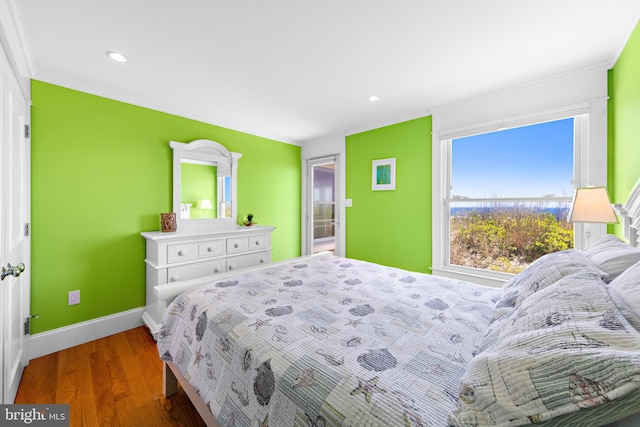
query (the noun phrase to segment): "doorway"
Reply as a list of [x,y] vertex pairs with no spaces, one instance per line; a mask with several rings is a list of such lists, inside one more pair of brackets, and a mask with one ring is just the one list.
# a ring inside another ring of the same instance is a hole
[[310,160],[307,163],[307,231],[307,245],[308,253],[312,254],[325,251],[335,253],[338,246],[339,207],[336,182],[338,174],[338,164],[335,156]]

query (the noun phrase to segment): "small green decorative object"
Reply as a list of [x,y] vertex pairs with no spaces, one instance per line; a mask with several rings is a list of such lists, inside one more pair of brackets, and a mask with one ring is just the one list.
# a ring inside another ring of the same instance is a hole
[[255,216],[251,213],[249,213],[244,217],[243,222],[243,224],[246,226],[251,226],[257,223],[253,221],[254,217]]

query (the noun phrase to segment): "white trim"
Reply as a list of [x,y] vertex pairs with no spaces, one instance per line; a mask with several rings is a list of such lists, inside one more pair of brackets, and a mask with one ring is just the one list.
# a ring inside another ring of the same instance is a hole
[[[460,138],[494,132],[501,130],[516,128],[530,125],[533,123],[540,123],[553,121],[589,113],[589,105],[591,104],[586,102],[581,104],[563,107],[541,113],[527,114],[502,120],[498,120],[487,123],[454,129],[447,130],[440,133],[440,140]],[[593,102],[604,100],[605,103],[608,98],[604,98],[599,100],[594,100]]]
[[[467,136],[471,134],[494,131],[501,128],[520,126],[537,122],[588,113],[588,120],[582,120],[578,129],[585,143],[579,149],[576,167],[580,172],[574,179],[574,186],[589,183],[596,185],[606,185],[607,151],[607,70],[601,65],[557,75],[476,97],[433,110],[432,149],[432,177],[433,181],[432,204],[432,219],[433,231],[432,236],[433,272],[438,275],[445,274],[465,280],[470,278],[447,266],[447,248],[445,243],[448,239],[444,200],[450,186],[447,170],[450,163],[445,142],[455,137]],[[579,248],[582,226],[578,224],[575,230],[578,237],[576,244]],[[605,232],[598,229],[596,235]]]
[[504,277],[492,277],[491,275],[475,274],[469,268],[469,271],[457,271],[454,269],[436,269],[431,269],[433,275],[472,282],[486,286],[497,288],[501,288],[504,283],[512,276],[505,273],[503,273]]
[[[609,68],[606,63],[599,63],[580,68],[550,75],[533,80],[529,80],[500,88],[456,101],[451,103],[431,108],[433,115],[439,115],[451,110],[457,110],[461,108],[466,108],[466,105],[487,102],[493,102],[495,98],[525,93],[533,90],[537,90],[541,88],[547,92],[546,87],[554,88],[560,83],[564,86],[568,81],[570,86],[574,86],[582,84],[582,78],[588,79],[594,76],[598,76],[602,73],[607,73]],[[567,90],[562,92],[562,96],[568,96],[574,91],[570,88],[564,88]],[[581,97],[578,102],[583,102],[587,100]],[[546,108],[545,112],[552,108]],[[560,103],[561,106],[566,104]]]
[[473,128],[481,128],[512,121],[517,121],[547,114],[565,113],[577,108],[589,107],[591,102],[608,98],[608,76],[606,67],[601,65],[581,69],[570,73],[566,73],[503,89],[438,108],[433,108],[433,131],[449,136],[458,130]]
[[33,335],[29,338],[29,360],[82,344],[88,342],[118,333],[143,325],[142,318],[144,307],[134,309],[125,311],[52,330]]
[[334,239],[335,245],[334,250],[336,254],[339,254],[341,243],[341,231],[343,224],[341,212],[343,203],[342,194],[339,183],[341,168],[340,154],[334,154],[317,158],[303,160],[302,193],[302,242],[301,255],[312,255],[314,250],[313,228],[311,220],[313,209],[313,189],[314,181],[310,174],[314,167],[329,163],[334,164],[334,216]]

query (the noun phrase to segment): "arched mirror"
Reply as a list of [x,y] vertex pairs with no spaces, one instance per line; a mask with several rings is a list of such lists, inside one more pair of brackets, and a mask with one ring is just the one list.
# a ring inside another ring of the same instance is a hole
[[171,141],[170,146],[173,151],[173,209],[176,214],[178,225],[178,230],[201,230],[205,228],[216,228],[236,225],[237,211],[237,161],[243,154],[228,151],[225,147],[214,141],[201,139],[186,143]]

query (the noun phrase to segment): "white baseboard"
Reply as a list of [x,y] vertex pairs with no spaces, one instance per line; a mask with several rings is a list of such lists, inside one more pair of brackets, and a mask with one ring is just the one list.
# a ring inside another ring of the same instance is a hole
[[31,336],[28,343],[28,348],[29,360],[101,338],[121,332],[143,325],[142,316],[144,311],[144,307],[129,310],[56,329],[37,334]]

